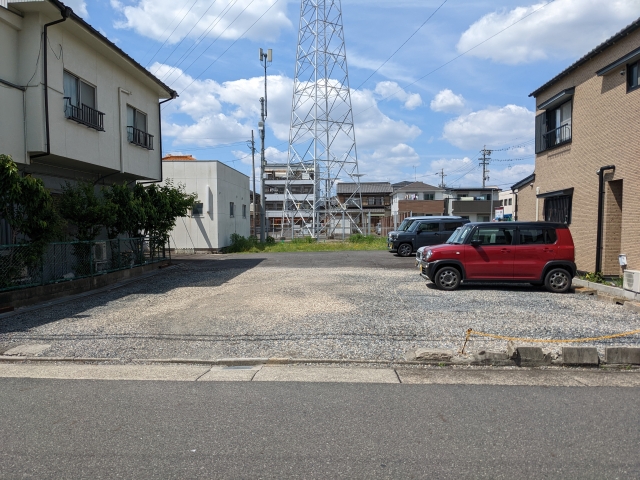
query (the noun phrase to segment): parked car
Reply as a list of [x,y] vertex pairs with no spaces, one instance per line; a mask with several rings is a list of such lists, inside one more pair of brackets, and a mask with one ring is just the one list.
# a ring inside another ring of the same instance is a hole
[[457,228],[469,222],[470,221],[461,217],[451,216],[432,216],[424,217],[414,218],[404,231],[391,232],[388,238],[388,251],[406,258],[423,246],[437,245],[445,242]]
[[397,228],[397,230],[390,231],[387,236],[388,238],[388,243],[392,241],[399,233],[407,230],[416,220],[426,219],[431,218],[426,216],[417,216],[415,217],[406,217]]
[[502,223],[470,223],[457,230],[445,244],[423,249],[419,264],[420,274],[431,281],[441,290],[456,290],[461,283],[469,281],[512,282],[525,282],[537,285],[543,285],[551,292],[563,293],[569,291],[576,269],[573,238],[567,226],[563,224],[544,222],[506,222]]

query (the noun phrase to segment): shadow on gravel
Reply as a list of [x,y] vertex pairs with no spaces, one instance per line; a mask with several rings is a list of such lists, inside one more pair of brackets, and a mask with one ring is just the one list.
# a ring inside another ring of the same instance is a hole
[[69,320],[87,318],[91,318],[85,312],[91,309],[104,306],[111,302],[116,302],[132,295],[163,295],[176,288],[218,287],[238,276],[258,266],[264,259],[258,258],[245,259],[229,258],[215,261],[187,260],[180,259],[173,262],[176,267],[153,276],[139,279],[133,282],[122,285],[114,284],[109,288],[98,293],[84,297],[70,297],[63,303],[48,306],[44,304],[41,308],[0,319],[0,335],[18,332],[25,332],[32,328],[65,319]]
[[[498,291],[513,292],[546,292],[543,286],[536,286],[526,283],[519,284],[505,283],[475,283],[471,282],[462,284],[458,288],[459,291],[472,290]],[[431,290],[441,291],[445,294],[445,291],[439,290],[432,282],[427,282],[426,287]],[[570,294],[574,293],[573,288],[567,293]]]

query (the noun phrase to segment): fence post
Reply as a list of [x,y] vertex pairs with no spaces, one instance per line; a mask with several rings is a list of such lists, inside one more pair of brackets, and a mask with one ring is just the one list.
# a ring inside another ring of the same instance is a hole
[[93,252],[93,246],[91,242],[89,242],[89,246],[90,270],[90,276],[92,276],[94,275],[94,271]]

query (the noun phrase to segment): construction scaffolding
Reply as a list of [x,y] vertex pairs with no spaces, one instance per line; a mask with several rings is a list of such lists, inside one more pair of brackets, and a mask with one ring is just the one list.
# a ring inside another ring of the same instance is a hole
[[[296,233],[310,236],[330,238],[347,233],[363,233],[364,219],[357,158],[357,153],[340,0],[302,0],[291,116],[287,177],[284,190],[285,196],[283,207],[283,234],[293,237]],[[339,181],[357,183],[357,188],[341,202],[336,195],[336,185]],[[314,181],[312,192],[302,194],[296,187],[301,175]]]

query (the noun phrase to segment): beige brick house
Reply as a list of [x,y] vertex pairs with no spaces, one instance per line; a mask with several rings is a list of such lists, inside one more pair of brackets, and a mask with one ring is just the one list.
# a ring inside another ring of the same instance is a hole
[[640,90],[639,83],[640,59],[640,18],[597,47],[531,94],[536,99],[536,151],[535,174],[513,186],[517,199],[517,219],[557,221],[569,224],[575,242],[577,268],[582,271],[601,271],[607,275],[621,274],[617,255],[626,254],[629,269],[640,269]]

